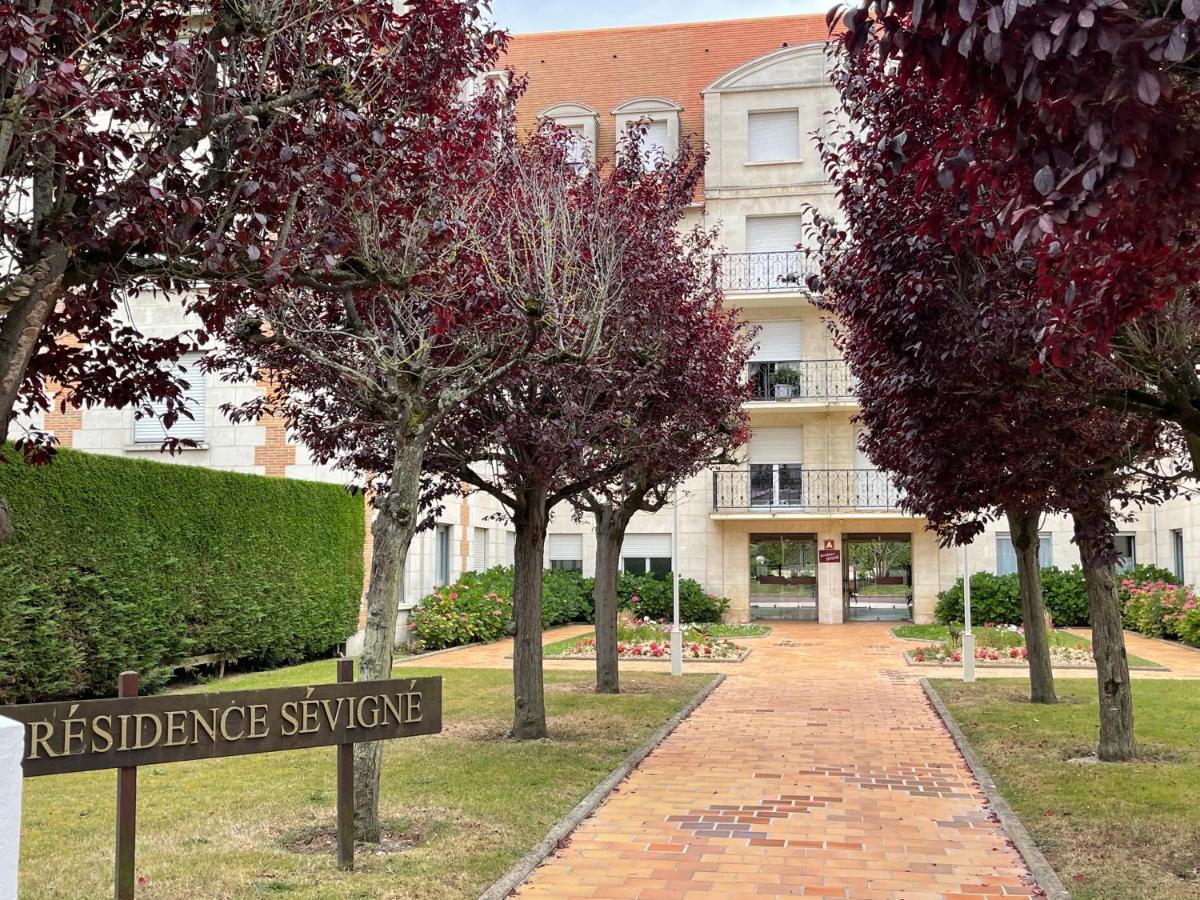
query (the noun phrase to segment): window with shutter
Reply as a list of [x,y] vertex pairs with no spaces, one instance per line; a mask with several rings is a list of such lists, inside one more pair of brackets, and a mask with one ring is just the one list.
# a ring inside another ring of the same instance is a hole
[[797,507],[805,505],[802,459],[803,459],[803,428],[798,426],[788,427],[763,427],[755,430],[748,446],[750,477],[750,500],[752,506],[770,506]]
[[746,250],[752,253],[794,251],[802,241],[802,217],[798,215],[790,216],[770,216],[746,217]]
[[[1017,569],[1016,553],[1012,542],[1010,533],[1004,532],[996,534],[996,553],[997,557],[996,574],[1001,576],[1015,573]],[[1042,533],[1039,537],[1039,566],[1043,568],[1052,566],[1052,539],[1050,534]]]
[[750,362],[765,362],[798,361],[802,359],[802,323],[798,321],[769,321],[750,323],[759,329],[750,358]]
[[550,534],[548,538],[548,549],[551,569],[566,569],[578,571],[582,571],[583,547],[583,541],[582,534]]
[[664,578],[670,573],[672,551],[670,534],[651,533],[626,533],[621,547],[622,570],[627,573],[638,575],[649,574]]
[[799,159],[799,122],[798,109],[793,109],[748,113],[748,144],[747,161],[752,162],[769,162],[792,161]]
[[189,385],[183,396],[185,407],[193,415],[190,419],[181,415],[169,429],[165,428],[160,417],[167,411],[164,403],[153,403],[154,416],[136,419],[134,425],[134,444],[161,444],[167,437],[203,442],[205,437],[206,395],[205,377],[198,367],[202,354],[186,354],[179,363],[181,377]]
[[664,121],[653,121],[648,124],[642,143],[642,150],[643,164],[646,169],[651,169],[666,152],[668,144],[668,123]]
[[571,125],[566,127],[570,134],[566,161],[577,168],[582,168],[589,160],[590,155],[589,148],[583,125]]
[[476,527],[473,533],[473,566],[476,571],[483,571],[487,569],[488,565],[488,529]]

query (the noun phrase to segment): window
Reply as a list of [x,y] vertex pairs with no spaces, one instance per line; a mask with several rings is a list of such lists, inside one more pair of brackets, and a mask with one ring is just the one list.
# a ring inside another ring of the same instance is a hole
[[777,162],[798,160],[800,153],[798,108],[781,110],[748,113],[748,139],[747,158],[748,162]]
[[508,565],[515,565],[515,543],[516,537],[514,531],[506,531],[506,556]]
[[641,147],[643,166],[646,170],[651,170],[664,157],[670,159],[669,155],[665,156],[668,145],[668,123],[664,121],[652,121],[646,125]]
[[435,584],[440,585],[447,585],[450,581],[450,561],[451,527],[447,525],[437,525],[435,531]]
[[1114,540],[1116,549],[1120,557],[1118,568],[1123,571],[1132,571],[1136,564],[1136,547],[1134,535],[1117,535]]
[[547,537],[551,569],[582,571],[582,534],[552,534]]
[[806,371],[801,361],[802,353],[802,326],[800,321],[771,321],[751,324],[758,326],[758,332],[748,364],[748,376],[754,390],[753,398],[763,400],[803,398],[811,394]]
[[745,224],[744,278],[739,279],[739,288],[749,290],[774,290],[790,283],[804,271],[806,253],[796,248],[802,243],[803,229],[802,217],[798,216],[778,216],[746,217]]
[[671,534],[626,534],[621,548],[622,570],[628,574],[639,575],[650,574],[664,579],[671,573]]
[[[996,534],[996,554],[997,560],[996,575],[1005,575],[1015,573],[1017,568],[1016,552],[1011,540],[1011,533],[1004,532]],[[1039,534],[1039,566],[1043,568],[1052,566],[1052,545],[1051,534]]]
[[583,125],[566,126],[569,133],[569,141],[567,161],[576,168],[582,170],[590,158],[589,148]]
[[488,566],[488,531],[486,528],[476,527],[473,533],[473,566],[475,571],[485,571]]
[[205,435],[205,408],[206,394],[205,377],[198,367],[202,354],[187,354],[180,360],[179,369],[182,378],[189,385],[183,394],[185,407],[193,414],[191,419],[181,415],[169,429],[164,428],[160,417],[167,408],[163,403],[153,403],[154,416],[136,419],[134,425],[134,444],[160,445],[167,437],[203,442]]
[[800,215],[793,216],[763,216],[746,218],[746,250],[752,253],[764,253],[792,251],[803,241],[803,221]]
[[1183,529],[1171,529],[1172,551],[1173,566],[1175,576],[1178,583],[1183,584],[1185,580],[1184,551]]
[[749,490],[751,506],[804,506],[804,498],[801,460],[803,456],[803,431],[801,427],[763,427],[755,431],[749,445]]

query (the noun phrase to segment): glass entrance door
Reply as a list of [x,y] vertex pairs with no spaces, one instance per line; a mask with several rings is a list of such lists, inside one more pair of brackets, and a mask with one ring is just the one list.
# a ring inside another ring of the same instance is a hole
[[815,536],[788,534],[750,534],[750,605],[751,619],[782,619],[817,620],[817,546]]
[[910,534],[882,535],[850,535],[843,538],[844,596],[844,620],[849,621],[864,621],[909,620],[912,616],[912,548]]

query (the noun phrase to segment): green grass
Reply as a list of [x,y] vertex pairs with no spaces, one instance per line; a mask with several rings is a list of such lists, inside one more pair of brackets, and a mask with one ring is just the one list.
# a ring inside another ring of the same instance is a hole
[[[1022,636],[1005,628],[985,627],[973,628],[977,647],[994,647],[1001,649],[1024,646],[1024,641]],[[937,643],[947,643],[950,639],[948,628],[943,625],[923,625],[907,624],[898,626],[892,630],[895,636],[902,639],[917,639]],[[1071,647],[1089,647],[1091,642],[1087,639],[1061,630],[1049,632],[1048,639],[1050,646]],[[1163,668],[1159,663],[1129,654],[1128,659],[1129,665],[1155,668]]]
[[[359,851],[355,873],[337,871],[331,845],[300,853],[286,845],[334,824],[334,748],[322,748],[143,767],[139,774],[137,874],[146,880],[138,899],[199,897],[241,898],[271,893],[290,898],[472,898],[546,834],[548,828],[688,700],[710,676],[625,675],[620,696],[595,696],[589,672],[545,672],[551,741],[518,743],[503,738],[511,719],[511,675],[506,670],[409,668],[403,676],[444,676],[444,734],[388,742],[383,776],[382,813],[407,846],[386,855]],[[105,771],[26,780],[21,853],[22,898],[78,898],[111,895],[115,774]],[[335,664],[325,661],[280,670],[231,677],[194,690],[250,689],[332,681]]]
[[1200,896],[1200,692],[1197,682],[1157,680],[1133,682],[1135,729],[1143,760],[1126,764],[1079,765],[1066,760],[1093,752],[1097,733],[1097,692],[1094,682],[1060,679],[1055,686],[1062,702],[1053,706],[1035,706],[1027,703],[1027,682],[989,679],[968,686],[954,680],[933,682],[1002,791],[1077,900],[1194,900]]

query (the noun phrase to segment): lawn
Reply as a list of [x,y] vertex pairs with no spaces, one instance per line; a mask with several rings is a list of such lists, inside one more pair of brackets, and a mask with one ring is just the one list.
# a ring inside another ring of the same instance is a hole
[[[973,629],[977,648],[994,647],[1001,649],[1024,646],[1023,635],[1004,628],[981,626]],[[923,625],[907,624],[893,628],[895,637],[907,640],[921,640],[943,644],[949,646],[950,636],[947,626],[927,624]],[[1048,641],[1051,647],[1073,648],[1090,647],[1090,641],[1086,638],[1060,630],[1053,630],[1048,635]],[[1129,654],[1128,662],[1132,667],[1163,668],[1157,662]]]
[[[591,692],[591,672],[545,672],[551,741],[516,744],[503,738],[511,717],[511,675],[503,670],[404,668],[404,676],[444,676],[444,734],[388,742],[383,780],[383,811],[393,833],[393,852],[382,854],[360,849],[355,873],[338,872],[326,833],[334,823],[334,748],[323,748],[144,767],[139,771],[138,850],[139,898],[239,898],[266,895],[300,898],[472,898],[545,835],[552,825],[697,692],[711,676],[626,675],[620,696],[598,696]],[[109,770],[26,780],[21,853],[22,898],[78,898],[111,896],[115,774]],[[247,689],[333,681],[334,663],[324,661],[271,672],[231,677],[205,686],[212,690]]]
[[1181,681],[1134,681],[1133,686],[1136,734],[1144,759],[1130,764],[1077,764],[1066,760],[1093,752],[1097,729],[1097,688],[1090,682],[1059,680],[1055,686],[1062,703],[1048,707],[1028,704],[1026,681],[988,680],[966,685],[956,681],[933,681],[1006,797],[1073,895],[1080,900],[1179,900],[1200,898],[1200,741],[1200,684]]

